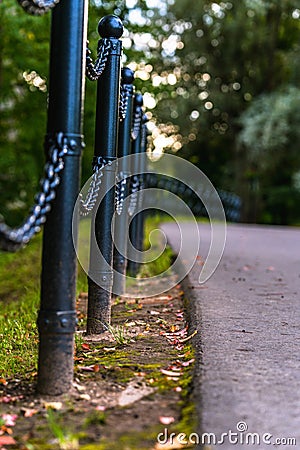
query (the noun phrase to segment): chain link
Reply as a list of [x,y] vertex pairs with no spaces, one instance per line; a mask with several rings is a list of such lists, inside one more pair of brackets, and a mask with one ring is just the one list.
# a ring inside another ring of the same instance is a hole
[[46,216],[51,209],[51,204],[56,196],[56,189],[60,182],[59,174],[64,168],[64,164],[63,157],[71,147],[67,137],[60,132],[56,134],[55,138],[49,140],[48,160],[45,165],[44,170],[44,178],[40,181],[41,191],[35,196],[35,203],[31,209],[29,215],[20,227],[16,228],[11,228],[4,223],[0,223],[0,249],[7,251],[16,251],[28,243],[33,236],[40,231],[42,225],[46,220]]
[[131,136],[133,140],[136,140],[139,135],[141,129],[142,115],[141,111],[139,111],[134,113]]
[[127,178],[126,178],[124,173],[120,172],[117,177],[116,190],[116,213],[120,216],[122,212],[125,199],[126,190],[127,182]]
[[25,11],[26,12],[32,15],[36,15],[36,16],[45,14],[46,13],[55,7],[60,1],[61,0],[17,0],[20,5]]
[[107,162],[103,158],[100,163],[94,167],[94,171],[90,185],[88,189],[87,195],[84,200],[82,194],[80,194],[80,216],[85,217],[92,212],[97,201],[101,184],[103,175],[103,169]]
[[[196,214],[204,216],[207,216],[207,211],[202,201],[195,192],[197,192],[197,186],[193,188],[186,185],[179,180],[168,178],[170,177],[159,176],[154,173],[147,173],[145,180],[147,188],[156,187],[172,192],[180,196],[192,210]],[[236,222],[240,220],[242,204],[239,196],[231,192],[227,192],[222,190],[217,190],[218,194],[222,202],[226,215],[226,219]],[[208,194],[202,193],[203,201],[206,194],[206,198],[208,201],[207,195]]]
[[138,200],[138,193],[140,186],[140,181],[138,175],[134,175],[131,177],[130,186],[130,199],[129,203],[128,212],[129,216],[133,216],[134,213],[136,209]]
[[97,201],[101,185],[103,174],[104,176],[103,170],[106,165],[111,166],[113,162],[112,158],[107,158],[100,156],[98,156],[93,158],[93,169],[94,173],[93,173],[91,181],[85,200],[80,192],[80,213],[79,211],[80,216],[85,217],[90,214],[93,210]]
[[94,64],[91,55],[91,51],[88,46],[89,42],[87,42],[86,53],[86,76],[92,81],[97,81],[103,72],[106,66],[107,60],[112,48],[110,39],[104,38],[98,42],[97,58]]
[[129,100],[132,91],[132,87],[127,85],[121,85],[120,98],[120,102],[119,111],[120,121],[126,120],[125,119],[127,113]]

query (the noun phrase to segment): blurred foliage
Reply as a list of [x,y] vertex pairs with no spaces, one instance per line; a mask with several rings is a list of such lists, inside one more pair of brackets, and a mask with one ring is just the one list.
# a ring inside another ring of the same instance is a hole
[[[299,106],[300,102],[300,89],[292,86],[285,89],[262,95],[254,100],[246,111],[240,116],[240,122],[242,129],[239,135],[239,142],[247,147],[248,160],[258,165],[262,172],[274,171],[283,164],[283,159],[288,158],[290,167],[286,167],[290,179],[295,167],[299,167],[300,163],[299,143],[300,141],[300,110]],[[282,169],[280,172],[283,175]]]
[[[123,38],[124,51],[123,64],[129,64],[136,72],[136,88],[144,93],[152,132],[150,140],[156,152],[167,151],[174,152],[199,166],[218,188],[233,191],[241,195],[244,204],[243,219],[249,221],[292,223],[300,219],[296,201],[298,189],[293,181],[300,170],[300,162],[296,150],[300,139],[297,127],[300,71],[300,12],[298,0],[241,0],[221,1],[197,0],[96,0],[90,1],[88,37],[94,58],[99,37],[96,30],[99,18],[110,13],[120,15],[125,27]],[[26,15],[14,0],[6,0],[0,3],[0,137],[1,153],[0,166],[1,214],[13,222],[19,221],[31,203],[43,166],[43,137],[46,127],[47,83],[50,16],[32,17]],[[91,162],[93,150],[96,84],[87,80],[86,91],[84,132],[87,146],[83,158],[83,182],[91,175]]]
[[31,202],[37,187],[37,179],[42,173],[42,168],[44,160],[43,149],[43,137],[45,133],[45,127],[47,100],[46,87],[45,83],[48,71],[48,50],[50,17],[33,18],[25,14],[14,0],[7,0],[0,4],[0,145],[1,149],[0,170],[1,212],[5,217],[15,217],[19,220],[24,216],[24,212]]
[[[178,35],[175,54],[164,60],[164,70],[171,71],[176,75],[177,83],[169,94],[164,94],[162,106],[158,105],[161,120],[166,121],[168,116],[179,127],[183,147],[178,154],[188,158],[205,172],[217,187],[238,192],[244,203],[243,220],[248,221],[272,221],[272,212],[263,210],[269,207],[268,195],[278,186],[286,186],[286,203],[293,188],[290,182],[295,171],[299,170],[299,162],[291,148],[299,147],[299,135],[296,131],[299,111],[296,98],[292,105],[287,105],[296,93],[291,87],[299,87],[300,37],[300,11],[298,2],[293,0],[281,1],[235,1],[221,2],[181,0],[175,2],[169,13],[169,35]],[[273,109],[272,101],[277,98],[277,119],[266,111],[264,124],[259,134],[260,108],[267,101],[266,109]],[[250,148],[241,149],[240,143],[245,133],[249,134],[254,119],[257,129]],[[284,154],[284,158],[275,158],[270,149],[262,153],[262,145],[268,146],[276,141],[278,150],[277,155]],[[269,166],[268,174],[260,168],[263,159],[264,166]],[[249,156],[248,152],[257,154],[256,162]],[[284,137],[280,135],[280,128],[285,128]],[[279,93],[286,89],[285,97]],[[300,216],[299,208],[295,215]],[[286,219],[282,217],[282,222],[286,223]],[[249,109],[249,114],[242,114]]]
[[287,224],[295,222],[299,217],[299,209],[300,191],[294,181],[300,166],[300,155],[299,151],[300,133],[299,125],[300,121],[300,89],[292,86],[286,88],[258,96],[242,114],[239,121],[242,127],[239,137],[239,142],[246,155],[248,166],[252,166],[261,194],[261,203],[260,207],[262,216],[264,222]]

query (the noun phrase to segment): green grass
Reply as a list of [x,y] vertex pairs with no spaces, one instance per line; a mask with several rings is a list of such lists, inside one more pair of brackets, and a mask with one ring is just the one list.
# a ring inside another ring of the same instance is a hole
[[0,358],[0,378],[6,378],[20,376],[24,377],[35,371],[37,359],[37,348],[38,336],[36,322],[39,303],[40,254],[41,246],[41,237],[37,237],[29,246],[14,254],[0,253],[0,300],[1,304],[0,327],[0,354],[5,356]]
[[[0,252],[0,306],[1,310],[0,317],[0,378],[9,378],[18,376],[25,377],[35,372],[37,365],[38,341],[38,332],[36,324],[40,301],[41,244],[43,236],[39,235],[23,249],[16,253],[12,253]],[[78,291],[85,291],[87,288],[86,276],[80,268],[78,280]]]
[[[0,378],[25,377],[35,372],[37,367],[38,333],[36,322],[39,308],[40,296],[41,250],[42,238],[40,234],[23,249],[16,253],[10,253],[0,252],[0,305],[1,309],[0,320]],[[142,265],[140,276],[145,277],[154,276],[167,270],[171,263],[172,251],[167,247],[161,256],[154,261]],[[146,220],[145,233],[146,249],[149,244],[147,237],[152,229],[158,228],[160,217],[151,217]],[[77,292],[87,291],[87,277],[83,270],[79,267]],[[153,243],[153,253],[157,252],[160,245],[159,241]],[[122,330],[120,331],[116,338],[123,339]]]
[[[167,245],[161,255],[157,258],[144,264],[142,264],[139,272],[139,276],[143,278],[147,278],[155,276],[163,273],[167,271],[170,267],[172,263],[173,253],[170,247]],[[145,222],[144,237],[144,249],[147,250],[151,247],[151,252],[148,259],[154,258],[158,255],[163,244],[162,236],[159,234],[152,234],[151,239],[151,243],[150,245],[149,236],[152,231],[158,229],[161,222],[165,219],[158,215],[147,218]]]

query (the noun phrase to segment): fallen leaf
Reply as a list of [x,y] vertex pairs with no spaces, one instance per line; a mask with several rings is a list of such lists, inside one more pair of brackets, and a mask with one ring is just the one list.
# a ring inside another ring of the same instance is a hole
[[183,350],[184,346],[181,344],[177,345],[176,345],[175,349],[176,347],[176,350],[181,351]]
[[85,387],[75,382],[73,382],[73,387],[75,388],[80,392],[85,391],[86,389]]
[[62,402],[44,402],[44,405],[45,409],[60,410],[61,410],[63,405]]
[[133,322],[126,322],[125,325],[127,327],[131,327],[136,326],[136,322],[132,321]]
[[83,371],[92,372],[94,372],[94,365],[90,365],[92,366],[78,366],[79,369]]
[[147,375],[146,372],[135,372],[134,375],[140,377],[145,377]]
[[13,430],[11,428],[7,427],[4,425],[2,425],[0,429],[0,435],[2,435],[6,434],[11,435],[13,434]]
[[24,416],[24,417],[29,418],[38,413],[38,410],[34,409],[26,408],[24,408],[21,410]]
[[100,411],[105,411],[106,409],[106,407],[102,405],[98,405],[95,409],[95,410]]
[[14,414],[2,414],[1,417],[3,421],[5,426],[10,427],[15,426],[16,422],[16,420],[18,417],[18,415]]
[[160,416],[159,419],[160,423],[164,424],[165,425],[169,425],[175,422],[175,418],[171,416]]
[[90,350],[90,345],[87,343],[83,343],[82,345],[82,349],[86,350]]
[[9,396],[4,396],[0,398],[0,403],[8,403],[15,402],[19,400],[23,399],[23,395],[15,396],[11,396],[7,395]]
[[176,312],[176,316],[182,318],[184,317],[184,313],[182,312],[178,312],[177,314]]
[[196,335],[198,331],[196,329],[191,335],[183,339],[181,339],[180,343],[184,343],[191,339]]
[[0,445],[12,445],[16,444],[16,442],[14,438],[10,436],[0,436]]
[[153,310],[151,310],[150,313],[152,315],[159,315],[160,313],[160,312]]
[[177,392],[182,392],[182,388],[179,386],[178,386],[174,388],[174,391]]
[[190,360],[185,362],[181,362],[181,364],[183,367],[187,367],[193,363],[195,362],[195,358],[193,358]]
[[181,372],[182,368],[181,370],[181,367],[180,367],[173,365],[169,367],[168,366],[168,370],[170,370],[176,372]]
[[182,374],[181,373],[168,370],[163,369],[159,370],[161,371],[161,373],[169,377],[178,377]]

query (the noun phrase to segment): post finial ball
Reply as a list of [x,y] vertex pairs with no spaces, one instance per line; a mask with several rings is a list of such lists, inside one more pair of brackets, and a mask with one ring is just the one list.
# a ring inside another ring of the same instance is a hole
[[143,105],[143,95],[140,93],[136,93],[134,98],[134,102],[135,106],[137,106],[142,107]]
[[98,25],[98,29],[99,35],[103,38],[107,38],[111,37],[113,38],[117,38],[117,39],[121,37],[123,33],[123,26],[122,22],[120,18],[114,15],[107,15],[100,20]]
[[132,84],[134,80],[134,72],[128,67],[123,67],[121,73],[122,79],[122,83],[127,84]]

